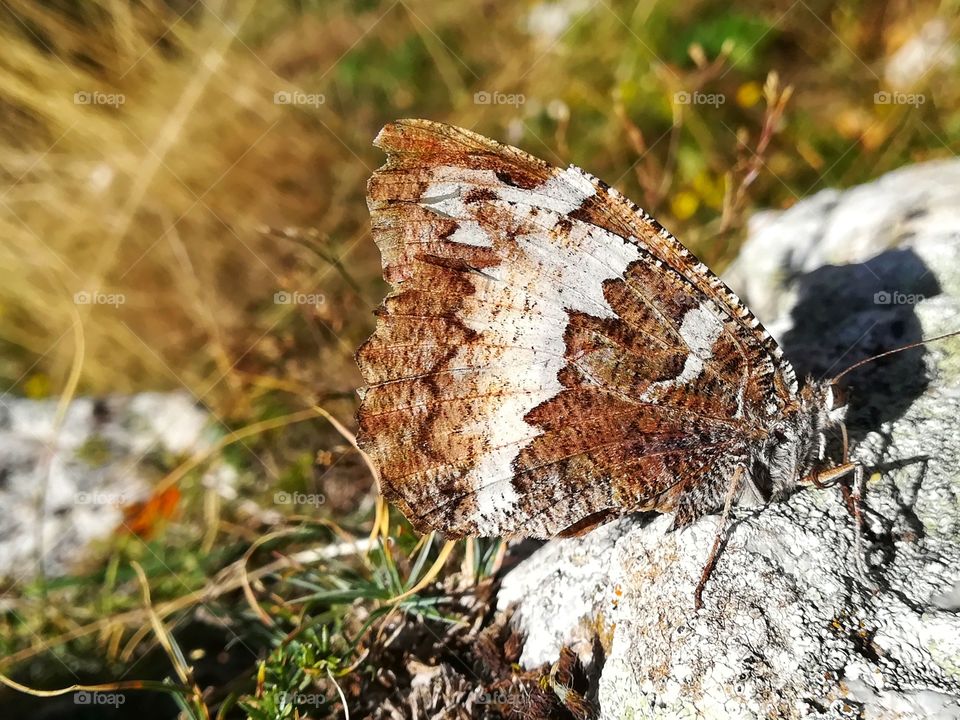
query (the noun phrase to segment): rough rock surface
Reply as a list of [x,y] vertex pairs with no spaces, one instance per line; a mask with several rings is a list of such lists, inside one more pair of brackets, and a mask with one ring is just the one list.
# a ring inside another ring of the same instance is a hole
[[188,455],[210,446],[217,439],[210,429],[210,416],[184,393],[145,393],[133,396],[100,399],[80,398],[70,403],[60,426],[56,427],[57,401],[5,398],[0,406],[0,578],[15,580],[29,578],[41,570],[48,575],[60,575],[79,557],[88,543],[113,531],[121,523],[123,507],[146,497],[159,474],[153,461],[158,457]]
[[[498,601],[501,609],[512,605],[528,638],[521,661],[528,667],[555,660],[563,643],[590,659],[593,635],[598,632],[606,657],[591,657],[602,668],[597,700],[604,718],[960,718],[960,385],[960,339],[951,339],[874,363],[850,374],[852,454],[868,468],[864,546],[869,577],[858,574],[855,526],[837,489],[804,489],[782,504],[736,510],[728,541],[697,613],[693,607],[693,591],[714,537],[717,517],[709,517],[678,533],[667,532],[670,517],[628,517],[579,539],[547,543],[506,577]],[[950,161],[909,167],[845,192],[824,191],[784,212],[761,214],[752,225],[749,240],[726,278],[780,341],[800,375],[831,376],[859,359],[920,339],[960,328],[960,162]]]

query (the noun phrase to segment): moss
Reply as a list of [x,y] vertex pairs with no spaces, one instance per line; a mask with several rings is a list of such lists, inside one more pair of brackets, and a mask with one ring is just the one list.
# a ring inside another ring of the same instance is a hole
[[113,455],[109,443],[105,438],[95,433],[90,435],[84,443],[76,449],[75,454],[76,458],[95,468],[104,466],[112,460]]

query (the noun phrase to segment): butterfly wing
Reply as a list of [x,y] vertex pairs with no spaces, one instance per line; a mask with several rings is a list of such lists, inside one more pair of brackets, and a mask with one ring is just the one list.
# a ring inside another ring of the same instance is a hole
[[389,157],[369,181],[368,198],[374,237],[381,251],[385,279],[394,287],[378,311],[377,329],[356,355],[367,386],[358,416],[361,445],[381,470],[381,490],[420,530],[435,529],[450,535],[516,535],[542,537],[577,532],[625,512],[648,509],[684,511],[683,499],[696,490],[708,506],[722,490],[697,485],[704,477],[725,477],[743,459],[759,416],[776,414],[797,390],[794,378],[775,343],[731,291],[663,228],[619,194],[577,168],[558,169],[523,152],[462,129],[423,120],[405,120],[384,127],[375,142]]

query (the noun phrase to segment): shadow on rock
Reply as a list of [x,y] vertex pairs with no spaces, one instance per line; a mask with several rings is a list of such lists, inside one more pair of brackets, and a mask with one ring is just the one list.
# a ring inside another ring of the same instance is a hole
[[[797,302],[792,312],[793,327],[783,338],[782,347],[801,377],[833,377],[860,360],[922,339],[922,329],[914,310],[916,303],[940,293],[941,289],[932,272],[912,249],[899,249],[885,252],[864,263],[839,266],[824,266],[796,279]],[[841,383],[850,390],[848,424],[852,439],[860,439],[883,423],[898,419],[928,387],[923,357],[925,350],[921,347],[872,362],[846,376]]]

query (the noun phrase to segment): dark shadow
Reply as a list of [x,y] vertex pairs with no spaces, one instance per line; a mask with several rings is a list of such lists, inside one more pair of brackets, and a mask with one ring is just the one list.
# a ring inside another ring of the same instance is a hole
[[926,537],[926,531],[914,508],[930,458],[927,454],[908,458],[878,465],[875,470],[881,473],[886,473],[892,470],[905,470],[907,481],[902,486],[891,484],[891,497],[898,510],[897,518],[891,519],[865,506],[864,511],[874,522],[883,528],[883,535],[900,542],[916,542]]
[[[835,376],[860,360],[922,339],[922,330],[915,313],[916,302],[939,294],[942,290],[930,270],[912,249],[898,249],[885,252],[864,263],[839,266],[825,266],[796,278],[794,286],[799,300],[792,311],[793,327],[783,338],[782,346],[801,379],[810,376],[818,378]],[[899,418],[927,387],[922,346],[870,363],[846,375],[841,384],[848,389],[849,404],[848,425],[853,442],[887,422]]]

